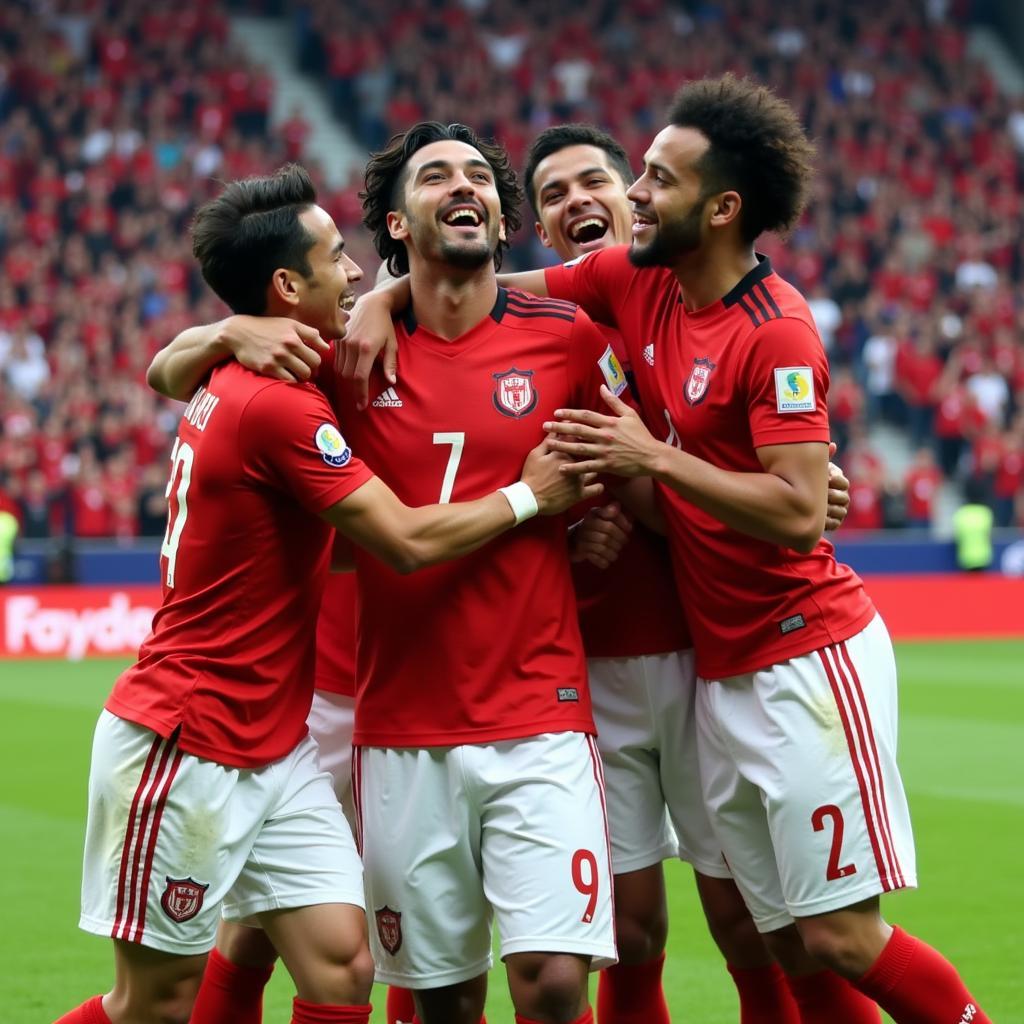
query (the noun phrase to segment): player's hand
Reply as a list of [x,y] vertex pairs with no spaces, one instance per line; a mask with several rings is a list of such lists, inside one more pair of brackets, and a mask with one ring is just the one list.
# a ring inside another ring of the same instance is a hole
[[221,326],[220,339],[242,365],[263,376],[294,382],[309,380],[319,368],[322,359],[330,350],[330,344],[323,340],[316,329],[289,318],[235,315],[226,319]]
[[572,527],[570,535],[570,562],[588,562],[602,569],[607,569],[618,557],[628,540],[633,527],[631,522],[616,502],[611,504],[590,509],[582,520]]
[[604,486],[596,481],[593,474],[567,476],[560,468],[572,461],[567,457],[551,450],[549,441],[545,440],[528,454],[523,467],[521,478],[532,490],[537,501],[540,516],[560,514],[581,501],[601,495]]
[[660,443],[654,439],[636,412],[602,385],[601,395],[611,411],[610,415],[584,410],[558,409],[555,414],[558,420],[544,423],[543,428],[556,438],[549,442],[552,449],[574,457],[575,461],[564,466],[562,471],[568,474],[607,473],[626,477],[647,476]]
[[345,337],[337,346],[336,367],[343,378],[353,380],[357,409],[364,410],[369,402],[369,379],[375,363],[381,358],[383,375],[390,385],[397,383],[397,369],[398,347],[387,293],[375,292],[360,297],[353,308]]
[[[851,484],[839,466],[830,461],[828,468],[829,472],[827,506],[825,525],[825,531],[837,530],[846,517],[849,510],[850,500],[849,489]],[[830,460],[836,451],[836,446],[834,442],[829,444],[829,452]]]

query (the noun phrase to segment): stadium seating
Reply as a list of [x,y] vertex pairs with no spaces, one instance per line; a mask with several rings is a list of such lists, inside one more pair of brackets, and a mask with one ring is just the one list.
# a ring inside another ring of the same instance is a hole
[[[965,56],[969,4],[882,0],[836,6],[801,0],[779,6],[751,0],[670,5],[641,0],[558,6],[537,0],[385,0],[309,0],[288,7],[301,68],[319,74],[339,116],[369,150],[417,118],[464,119],[505,142],[518,165],[535,131],[565,119],[598,121],[619,136],[637,166],[675,86],[684,78],[732,69],[768,82],[796,105],[817,142],[820,172],[811,209],[789,241],[763,240],[777,267],[809,296],[833,364],[832,413],[855,489],[850,528],[929,524],[942,480],[982,479],[1001,525],[1024,524],[1024,256],[1019,229],[1024,181],[1024,110],[1000,93],[986,68]],[[152,354],[184,325],[224,315],[193,267],[187,240],[188,218],[221,179],[267,170],[301,154],[309,129],[299,111],[273,133],[267,119],[274,84],[227,45],[231,5],[154,0],[82,5],[61,0],[45,7],[6,3],[0,15],[0,47],[7,72],[0,85],[0,503],[20,516],[24,537],[159,534],[162,466],[177,410],[148,392],[142,377]],[[917,451],[905,477],[895,477],[864,428],[886,421]],[[358,182],[323,198],[345,232],[358,231]],[[524,229],[510,264],[524,266],[539,258]]]

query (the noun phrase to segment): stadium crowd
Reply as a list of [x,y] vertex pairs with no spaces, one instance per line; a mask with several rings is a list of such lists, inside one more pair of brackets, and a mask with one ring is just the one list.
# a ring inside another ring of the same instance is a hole
[[[1019,230],[1024,180],[1024,105],[1000,93],[985,66],[966,55],[969,2],[867,0],[854,6],[796,0],[783,11],[761,0],[673,5],[637,0],[558,8],[536,0],[414,0],[401,4],[310,0],[292,11],[300,66],[321,76],[338,113],[368,150],[421,117],[466,121],[504,141],[518,165],[536,131],[565,119],[594,121],[612,129],[639,167],[645,145],[680,80],[733,69],[769,83],[798,108],[818,145],[818,187],[810,211],[785,247],[766,243],[777,269],[806,293],[833,363],[831,411],[842,462],[854,484],[847,529],[930,525],[941,482],[980,479],[1000,525],[1024,524],[1024,244]],[[222,315],[190,260],[187,229],[192,212],[220,179],[265,171],[301,154],[309,128],[298,111],[274,132],[268,128],[271,79],[227,46],[229,5],[58,0],[42,13],[26,4],[5,4],[0,20],[4,72],[0,87],[0,502],[18,512],[25,537],[161,534],[166,445],[178,414],[144,387],[144,369],[155,350],[186,324]],[[903,430],[916,453],[904,478],[893,479],[867,428],[881,420]],[[344,233],[359,233],[357,185],[324,198]],[[543,258],[524,230],[509,263],[523,268]]]

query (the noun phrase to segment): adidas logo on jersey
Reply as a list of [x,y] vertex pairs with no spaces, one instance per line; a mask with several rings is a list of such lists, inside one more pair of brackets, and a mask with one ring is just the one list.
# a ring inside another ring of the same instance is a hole
[[398,396],[394,387],[389,387],[383,392],[371,403],[373,408],[403,407],[403,402]]
[[650,366],[654,367],[654,344],[650,343],[643,348],[642,353],[645,362]]

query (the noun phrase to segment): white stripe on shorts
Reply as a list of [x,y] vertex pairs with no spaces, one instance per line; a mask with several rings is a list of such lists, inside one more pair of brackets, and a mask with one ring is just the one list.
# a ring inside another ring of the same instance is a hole
[[818,650],[840,715],[859,788],[864,816],[880,882],[884,892],[905,887],[906,883],[896,855],[889,818],[882,771],[867,703],[860,680],[847,649],[846,642]]
[[158,736],[154,739],[129,811],[119,873],[115,920],[111,935],[122,940],[140,942],[145,926],[149,887],[160,824],[169,791],[182,759],[182,752],[177,748],[176,735],[168,739]]

